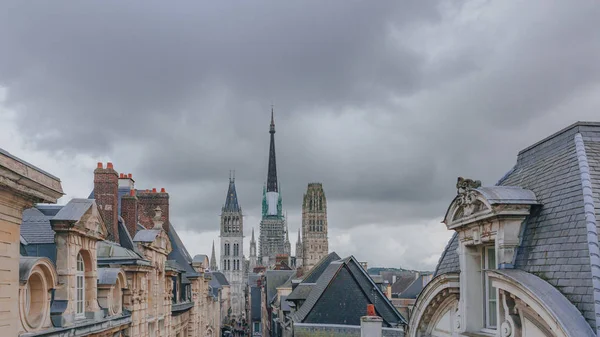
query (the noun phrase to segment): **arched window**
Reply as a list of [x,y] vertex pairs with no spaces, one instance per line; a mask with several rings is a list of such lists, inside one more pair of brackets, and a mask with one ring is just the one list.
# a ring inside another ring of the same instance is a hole
[[77,256],[76,285],[76,315],[79,317],[84,317],[85,315],[84,309],[85,299],[85,266],[83,258],[80,252]]

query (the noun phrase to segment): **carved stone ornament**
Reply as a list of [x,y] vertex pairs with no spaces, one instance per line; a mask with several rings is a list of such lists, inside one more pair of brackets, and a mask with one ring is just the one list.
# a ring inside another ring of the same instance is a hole
[[460,194],[470,189],[475,189],[481,187],[481,181],[477,180],[467,179],[462,177],[458,177],[457,184],[456,183],[457,193]]

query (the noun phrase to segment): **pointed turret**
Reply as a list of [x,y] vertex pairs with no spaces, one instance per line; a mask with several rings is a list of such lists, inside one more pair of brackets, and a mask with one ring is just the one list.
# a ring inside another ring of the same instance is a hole
[[225,204],[223,208],[224,213],[225,212],[236,212],[240,211],[240,207],[238,201],[235,185],[235,175],[233,174],[234,175],[230,175],[229,182],[229,186],[228,190]]
[[255,241],[254,228],[252,228],[251,241],[250,240],[251,244],[257,242]]
[[267,192],[278,192],[277,173],[276,165],[275,144],[274,136],[275,132],[275,128],[273,106],[272,108],[271,114],[270,135],[270,143],[269,158],[268,167],[267,188]]
[[211,271],[216,271],[218,270],[216,260],[215,248],[214,244],[214,240],[213,239],[212,247],[212,251],[210,261],[210,267]]

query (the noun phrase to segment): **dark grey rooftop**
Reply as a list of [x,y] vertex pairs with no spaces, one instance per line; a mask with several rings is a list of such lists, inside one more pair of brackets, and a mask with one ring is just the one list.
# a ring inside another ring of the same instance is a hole
[[295,271],[289,270],[267,270],[265,273],[265,281],[267,300],[270,303],[273,299],[277,293],[276,288],[280,286],[286,282],[291,275],[295,273]]
[[133,242],[144,242],[148,243],[149,242],[153,242],[160,232],[160,229],[156,230],[139,230],[136,234],[133,239]]
[[251,318],[253,322],[260,321],[261,321],[261,310],[262,312],[261,305],[261,288],[257,287],[251,287]]
[[413,283],[416,278],[416,274],[411,274],[407,275],[399,276],[394,284],[391,285],[392,289],[391,289],[393,294],[399,294],[403,292],[405,290]]
[[291,317],[297,322],[304,322],[309,319],[310,323],[360,325],[360,316],[364,316],[366,309],[366,304],[374,304],[377,314],[383,318],[385,326],[396,326],[400,324],[406,324],[406,320],[402,316],[395,308],[371,278],[366,271],[354,257],[350,256],[345,259],[331,262],[319,278],[303,304]]
[[524,189],[520,187],[510,186],[490,186],[486,187],[481,187],[476,189],[492,204],[514,204],[533,205],[538,203],[535,194],[530,190]]
[[313,283],[308,284],[304,283],[300,283],[302,284],[297,285],[295,289],[287,297],[289,301],[302,300],[306,300],[306,299],[310,293],[315,284]]
[[403,292],[402,291],[398,297],[398,298],[407,299],[416,299],[420,293],[423,289],[423,276],[421,275],[415,279]]
[[79,221],[81,218],[96,202],[92,199],[71,199],[65,206],[61,208],[57,214],[52,218],[52,221]]
[[187,277],[198,277],[199,275],[191,265],[193,261],[185,246],[181,240],[176,230],[173,225],[169,222],[169,228],[168,235],[171,243],[172,249],[168,256],[168,258],[176,261],[182,267],[185,272]]
[[28,244],[54,244],[54,239],[55,233],[52,229],[50,222],[51,216],[44,215],[38,208],[29,208],[24,211],[21,226],[21,236],[26,240]]
[[224,274],[222,272],[214,271],[216,272],[211,272],[212,275],[215,280],[222,286],[226,286],[230,285]]
[[303,279],[303,283],[315,283],[317,280],[332,261],[340,260],[340,256],[335,252],[331,252],[326,256],[319,261],[309,272]]
[[118,268],[98,268],[97,271],[97,284],[104,285],[115,285],[117,281],[119,272],[121,270]]
[[456,250],[458,249],[458,234],[454,233],[447,245],[438,262],[438,264],[434,273],[434,277],[438,275],[449,273],[460,273],[460,270],[458,254]]

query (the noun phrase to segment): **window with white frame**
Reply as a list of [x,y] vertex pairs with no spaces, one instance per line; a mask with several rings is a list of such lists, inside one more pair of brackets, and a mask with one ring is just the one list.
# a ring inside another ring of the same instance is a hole
[[[485,321],[485,328],[490,329],[496,329],[497,325],[497,289],[493,287],[487,273],[484,272],[484,298],[485,302],[484,309],[485,313],[484,317]],[[482,248],[482,269],[485,270],[497,269],[496,263],[495,246],[487,246]]]
[[85,294],[85,266],[83,258],[80,252],[77,256],[76,282],[76,314],[78,317],[82,317],[86,314],[84,312]]

